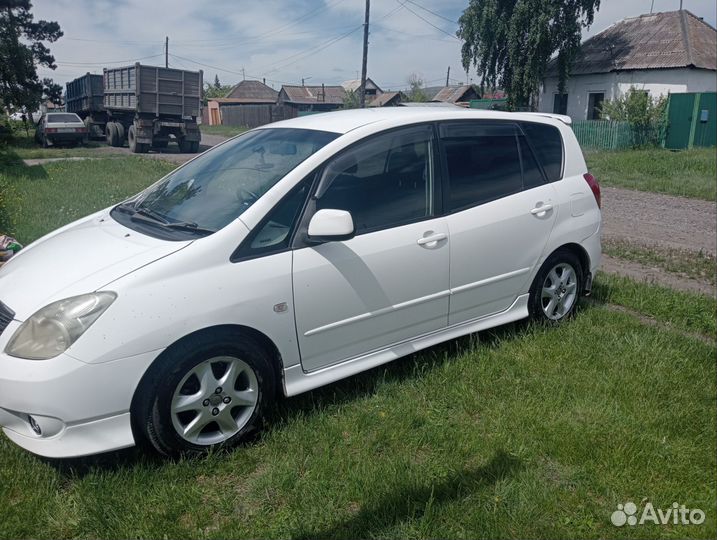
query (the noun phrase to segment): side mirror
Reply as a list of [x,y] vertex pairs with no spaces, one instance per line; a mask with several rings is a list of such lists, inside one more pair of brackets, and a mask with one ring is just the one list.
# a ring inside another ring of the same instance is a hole
[[353,220],[351,215],[348,211],[333,209],[323,209],[316,212],[311,219],[308,228],[308,235],[311,240],[317,242],[323,242],[347,240],[353,237],[355,233]]

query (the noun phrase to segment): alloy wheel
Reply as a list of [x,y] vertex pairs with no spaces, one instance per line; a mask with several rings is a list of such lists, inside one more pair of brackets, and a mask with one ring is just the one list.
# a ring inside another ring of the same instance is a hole
[[547,274],[542,287],[541,300],[541,306],[546,317],[551,320],[557,321],[569,314],[575,303],[578,295],[578,282],[576,270],[570,264],[564,263],[560,263],[553,267]]

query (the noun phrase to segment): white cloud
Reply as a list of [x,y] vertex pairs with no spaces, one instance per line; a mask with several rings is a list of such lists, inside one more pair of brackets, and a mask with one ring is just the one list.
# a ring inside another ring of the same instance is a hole
[[[66,36],[50,46],[58,64],[57,71],[41,69],[39,73],[63,83],[88,71],[98,72],[112,61],[131,62],[151,55],[143,62],[159,65],[163,63],[164,36],[169,36],[170,65],[188,69],[203,69],[207,80],[213,80],[215,72],[226,85],[241,80],[242,68],[248,77],[265,77],[277,88],[282,82],[299,83],[302,77],[313,83],[335,84],[355,76],[361,67],[362,25],[365,5],[363,0],[216,0],[208,1],[170,0],[35,0],[33,10],[35,17],[59,22]],[[466,75],[460,66],[460,42],[445,33],[453,34],[457,26],[412,4],[406,4],[415,14],[395,0],[373,0],[371,7],[371,27],[369,54],[369,74],[380,86],[404,87],[411,72],[420,73],[430,84],[440,84],[450,64],[452,81],[466,81]],[[592,35],[624,17],[649,12],[651,0],[603,0],[594,24],[584,35]],[[415,0],[421,5],[455,21],[467,5],[467,0]],[[684,6],[714,25],[716,8],[713,0],[684,0]],[[679,0],[655,0],[655,11],[678,9]],[[443,30],[435,29],[417,14]],[[204,67],[194,62],[218,67]]]

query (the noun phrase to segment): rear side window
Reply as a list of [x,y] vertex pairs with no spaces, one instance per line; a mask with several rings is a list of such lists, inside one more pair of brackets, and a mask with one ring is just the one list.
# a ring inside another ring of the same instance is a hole
[[522,191],[523,187],[520,157],[518,149],[517,125],[512,124],[463,123],[459,124],[443,124],[440,129],[448,170],[449,184],[448,211],[454,211],[482,204]]
[[562,179],[563,153],[563,149],[562,138],[559,130],[555,127],[547,124],[528,122],[523,122],[521,126],[535,151],[537,159],[542,166],[550,183]]

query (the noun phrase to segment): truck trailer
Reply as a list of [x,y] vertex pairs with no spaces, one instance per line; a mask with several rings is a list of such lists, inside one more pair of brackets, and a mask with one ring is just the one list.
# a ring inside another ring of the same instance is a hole
[[173,135],[182,153],[194,153],[198,152],[201,136],[196,119],[201,115],[201,98],[204,73],[177,69],[143,65],[137,63],[131,66],[103,69],[103,106],[107,116],[105,133],[108,143],[113,146],[123,146],[125,139],[133,153],[146,153],[151,147],[165,148]]
[[67,112],[75,113],[82,118],[88,131],[88,137],[105,139],[105,126],[107,122],[107,115],[104,109],[104,98],[103,79],[102,75],[88,73],[67,83],[65,98]]

